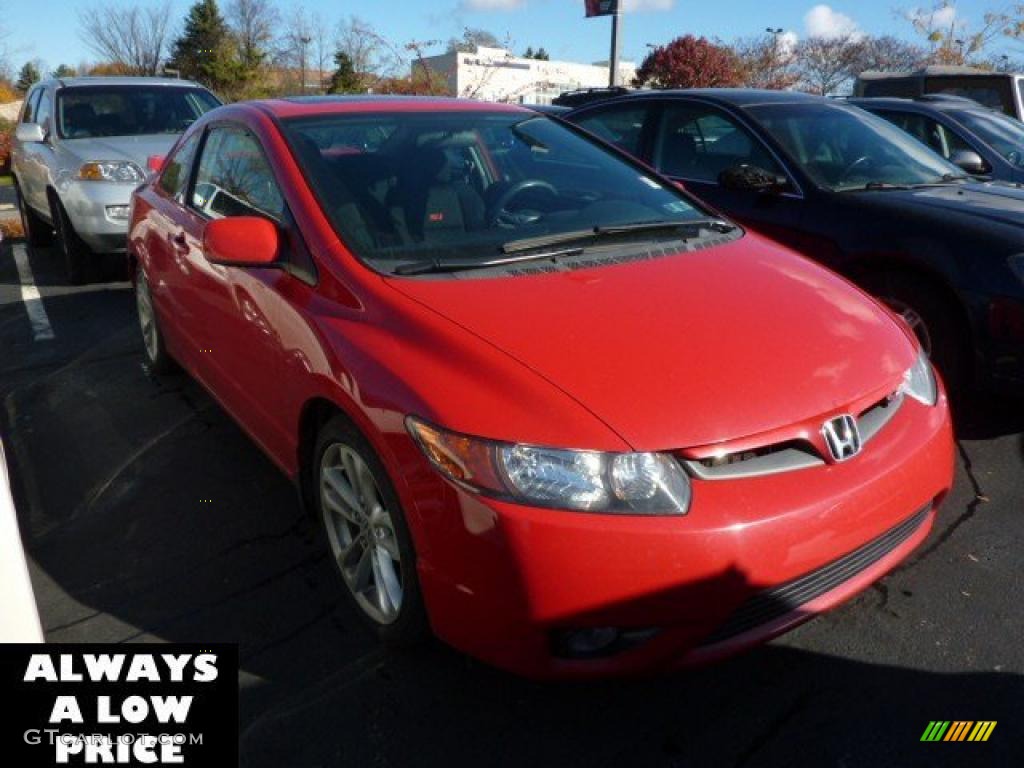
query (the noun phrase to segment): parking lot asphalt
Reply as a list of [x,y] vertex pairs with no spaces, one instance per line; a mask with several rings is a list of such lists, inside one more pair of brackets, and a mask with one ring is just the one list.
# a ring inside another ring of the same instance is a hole
[[[226,641],[240,644],[240,741],[243,766],[452,766],[775,766],[942,766],[1022,764],[1024,743],[1024,409],[1019,402],[976,397],[959,415],[957,482],[930,537],[906,564],[852,602],[743,657],[712,667],[642,680],[554,686],[519,680],[434,645],[401,652],[383,652],[346,602],[311,521],[300,511],[291,485],[196,384],[180,373],[156,380],[146,372],[128,284],[63,286],[55,256],[43,249],[26,254],[53,338],[30,322],[10,242],[0,247],[0,421],[39,610],[49,642],[148,641]],[[997,720],[988,743],[920,743],[921,735],[931,720]]]

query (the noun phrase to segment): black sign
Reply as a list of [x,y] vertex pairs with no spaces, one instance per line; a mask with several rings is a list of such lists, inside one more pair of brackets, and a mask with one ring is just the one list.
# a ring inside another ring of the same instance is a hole
[[232,766],[238,764],[238,646],[225,644],[138,644],[0,645],[0,701],[3,713],[0,728],[0,747],[5,765],[24,767],[64,765],[149,765]]

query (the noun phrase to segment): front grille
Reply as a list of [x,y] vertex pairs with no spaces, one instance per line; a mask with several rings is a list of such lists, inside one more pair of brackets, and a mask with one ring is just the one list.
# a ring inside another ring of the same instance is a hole
[[932,506],[930,502],[909,518],[856,550],[812,572],[749,598],[709,637],[702,642],[703,646],[713,645],[742,634],[794,611],[857,575],[905,542],[923,524]]

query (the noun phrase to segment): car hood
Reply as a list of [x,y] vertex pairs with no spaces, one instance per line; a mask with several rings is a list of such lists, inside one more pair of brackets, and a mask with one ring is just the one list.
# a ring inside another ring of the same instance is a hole
[[[908,334],[885,309],[842,278],[789,251],[749,233],[742,239],[717,247],[624,264],[500,278],[479,278],[466,271],[464,279],[387,278],[389,285],[501,349],[580,402],[637,450],[663,450],[702,446],[772,430],[839,409],[897,383],[915,359],[916,350]],[[500,387],[502,382],[481,382],[481,386]]]
[[941,220],[974,218],[980,222],[996,222],[1017,226],[1024,226],[1024,189],[1015,184],[1003,182],[990,182],[984,183],[968,182],[961,184],[955,184],[907,189],[882,190],[853,193],[870,199],[875,205],[930,214]]
[[63,141],[63,146],[82,162],[96,161],[127,160],[133,162],[145,171],[148,158],[154,155],[163,156],[167,154],[179,137],[177,133],[134,136],[72,139]]

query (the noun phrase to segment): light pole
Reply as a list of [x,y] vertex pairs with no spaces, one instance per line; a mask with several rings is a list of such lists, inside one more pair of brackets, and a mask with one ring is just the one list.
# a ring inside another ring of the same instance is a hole
[[765,31],[772,36],[772,54],[769,68],[770,76],[768,84],[769,88],[776,83],[779,55],[779,36],[785,31],[781,28],[777,28],[767,27]]
[[305,95],[306,73],[306,54],[307,46],[311,43],[312,39],[310,36],[303,36],[299,37],[300,43],[300,95]]
[[621,30],[622,4],[623,0],[611,0],[615,3],[612,18],[611,49],[610,58],[609,86],[614,87],[619,85],[619,67],[621,48]]

